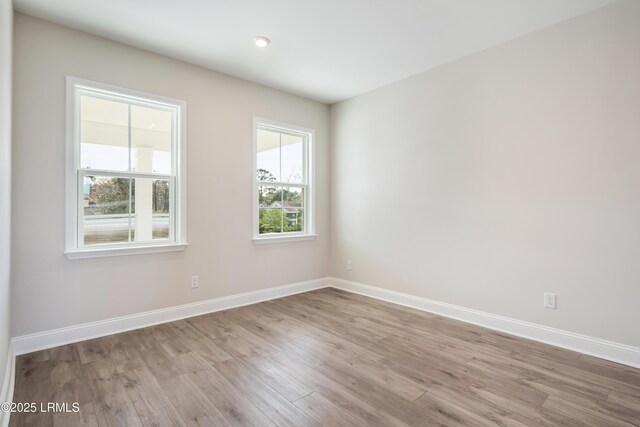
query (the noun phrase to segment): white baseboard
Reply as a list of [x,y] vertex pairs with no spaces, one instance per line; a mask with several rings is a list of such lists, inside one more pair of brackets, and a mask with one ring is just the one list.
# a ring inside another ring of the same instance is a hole
[[640,369],[640,348],[630,346],[545,326],[445,303],[380,288],[338,278],[330,278],[330,286],[346,291],[386,301],[470,323],[503,332],[571,350],[634,367]]
[[[5,370],[4,380],[0,392],[0,403],[9,403],[13,401],[13,395],[15,380],[15,356],[12,343],[10,341],[9,345]],[[9,420],[11,413],[0,411],[0,427],[7,427],[9,424]]]
[[[298,283],[171,307],[115,318],[57,329],[13,338],[13,355],[19,355],[67,344],[200,315],[270,300],[326,287],[332,287],[455,319],[507,333],[635,367],[640,369],[640,348],[630,346],[489,313],[371,286],[338,278],[323,278]],[[13,366],[10,373],[13,377]]]
[[155,310],[73,326],[20,336],[13,338],[13,348],[15,355],[19,355],[94,338],[118,333],[191,317],[279,298],[328,286],[328,277],[250,292],[223,297]]

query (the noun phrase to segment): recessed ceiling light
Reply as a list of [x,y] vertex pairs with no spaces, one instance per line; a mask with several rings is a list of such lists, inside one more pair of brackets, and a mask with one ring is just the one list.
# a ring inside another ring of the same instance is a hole
[[256,46],[261,47],[265,47],[271,43],[270,39],[264,36],[258,36],[254,38],[254,39]]

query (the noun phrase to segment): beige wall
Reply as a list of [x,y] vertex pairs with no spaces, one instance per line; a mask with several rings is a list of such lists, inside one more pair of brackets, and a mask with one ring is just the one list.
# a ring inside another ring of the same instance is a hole
[[[10,336],[10,257],[11,227],[10,222],[11,204],[11,91],[12,49],[12,31],[13,13],[11,0],[0,0],[0,393],[4,383],[5,369],[7,365]],[[2,414],[0,414],[0,421],[2,421]]]
[[[222,296],[323,277],[327,273],[329,240],[328,201],[328,139],[329,109],[325,105],[29,17],[17,13],[15,23],[14,103],[13,260],[13,332],[15,336]],[[71,261],[63,255],[65,235],[65,75],[71,75],[187,101],[188,165],[188,250],[183,252]],[[253,115],[316,129],[317,240],[254,246],[252,239],[252,119]],[[190,290],[188,281],[193,274],[200,275],[200,289]]]
[[[640,46],[640,2],[624,1],[332,106],[332,264],[332,275],[376,286],[640,347]],[[558,293],[557,311],[542,308],[544,291]],[[345,271],[344,261],[353,260],[353,271]]]

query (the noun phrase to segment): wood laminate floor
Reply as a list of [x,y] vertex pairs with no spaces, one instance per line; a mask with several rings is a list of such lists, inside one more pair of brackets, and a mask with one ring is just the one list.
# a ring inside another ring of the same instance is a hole
[[79,402],[80,413],[12,414],[10,426],[44,425],[133,426],[139,425],[268,426],[399,426],[568,425],[623,426],[640,425],[640,370],[373,299],[332,289],[323,289],[254,305],[197,317],[20,356],[17,361],[14,402]]

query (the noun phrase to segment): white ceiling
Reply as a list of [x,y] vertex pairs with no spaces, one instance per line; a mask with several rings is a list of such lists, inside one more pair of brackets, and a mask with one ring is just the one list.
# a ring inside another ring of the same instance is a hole
[[[13,0],[16,10],[71,27],[327,103],[337,102],[572,17],[612,2],[612,0],[251,0]],[[252,43],[256,35],[265,35],[273,40],[270,46],[261,50]]]

